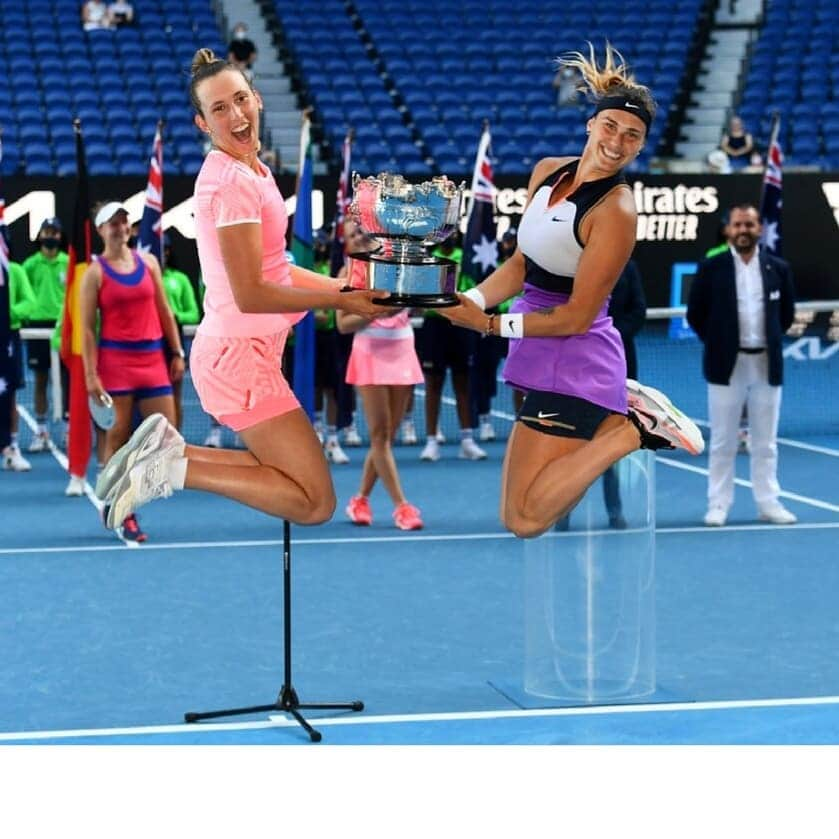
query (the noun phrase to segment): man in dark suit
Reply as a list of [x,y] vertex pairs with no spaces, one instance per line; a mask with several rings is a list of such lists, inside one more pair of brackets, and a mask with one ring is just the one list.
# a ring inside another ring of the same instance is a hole
[[751,440],[750,451],[752,488],[760,519],[777,524],[792,524],[798,519],[779,502],[780,488],[777,479],[777,434],[783,374],[782,337],[794,320],[794,289],[789,264],[758,248],[761,226],[757,209],[749,204],[731,208],[727,230],[729,250],[701,262],[691,288],[687,310],[687,320],[704,344],[703,369],[708,385],[709,416],[711,431],[709,458],[708,509],[704,521],[707,526],[724,526],[733,499],[735,455],[737,451],[739,422],[744,403],[748,408]]

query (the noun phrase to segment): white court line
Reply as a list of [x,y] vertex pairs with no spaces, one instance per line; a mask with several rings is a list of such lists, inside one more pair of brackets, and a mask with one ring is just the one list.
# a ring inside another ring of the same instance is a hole
[[[307,718],[317,728],[331,726],[408,724],[422,722],[470,721],[618,715],[625,714],[671,713],[825,706],[839,705],[839,696],[797,697],[792,698],[609,705],[536,709],[523,709],[465,712],[447,712],[364,716],[356,714],[337,717]],[[35,740],[132,735],[168,734],[261,729],[299,726],[297,721],[286,716],[270,715],[268,720],[238,723],[184,723],[170,725],[43,731],[0,732],[0,742],[25,739]]]
[[[365,543],[434,542],[515,539],[514,534],[505,532],[450,534],[430,534],[410,536],[332,537],[302,539],[294,538],[293,546],[351,545]],[[776,525],[761,523],[709,527],[702,525],[678,527],[664,527],[655,529],[657,535],[700,533],[716,535],[742,531],[755,531],[769,534],[785,530],[824,530],[839,529],[839,521],[819,523],[801,523],[786,525]],[[238,540],[186,542],[144,543],[142,551],[167,550],[203,550],[219,548],[278,547],[283,545],[283,539],[263,540]],[[111,544],[1,548],[0,555],[96,553],[122,550],[123,546]],[[555,533],[556,538],[574,538],[580,536],[582,532]],[[593,532],[616,536],[627,533],[627,531],[602,530]]]
[[[67,456],[55,446],[52,440],[48,440],[48,448],[62,469],[69,474],[69,462]],[[93,505],[99,515],[104,505],[95,494],[94,489],[85,478],[84,483],[84,494]],[[17,409],[19,415],[29,427],[33,434],[37,433],[37,423],[25,407],[18,404]],[[113,532],[121,542],[121,547],[140,548],[139,544],[129,540],[125,540],[118,531]]]
[[[788,438],[780,437],[776,437],[777,443],[819,454],[824,454],[828,456],[839,457],[839,450],[832,448],[805,443]],[[692,420],[700,427],[710,428],[710,424],[707,420],[697,419]]]
[[[815,507],[835,512],[839,512],[839,506],[798,494],[782,490],[779,494],[780,497],[795,501]],[[709,471],[704,468],[685,463],[659,455],[657,455],[657,462],[676,468],[707,476]],[[735,477],[734,484],[749,488],[753,487],[751,482],[744,479]]]

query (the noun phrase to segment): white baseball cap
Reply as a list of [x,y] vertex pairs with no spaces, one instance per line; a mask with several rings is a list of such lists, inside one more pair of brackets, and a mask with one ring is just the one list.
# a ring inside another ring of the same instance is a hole
[[95,217],[94,224],[98,227],[111,221],[118,212],[124,212],[128,214],[127,208],[119,202],[109,202],[100,208]]

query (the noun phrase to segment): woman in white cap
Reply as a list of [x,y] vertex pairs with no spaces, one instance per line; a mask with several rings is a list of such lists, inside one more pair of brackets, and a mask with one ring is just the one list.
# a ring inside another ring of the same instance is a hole
[[[117,202],[107,202],[96,211],[94,224],[104,243],[103,253],[93,259],[82,277],[81,291],[82,353],[87,391],[94,400],[101,400],[106,393],[112,398],[114,410],[114,425],[107,431],[105,456],[106,460],[129,439],[135,406],[143,417],[161,413],[171,422],[176,421],[172,382],[181,380],[184,373],[184,354],[175,320],[167,302],[159,264],[155,256],[129,248],[128,241],[131,234],[127,209]],[[146,536],[140,529],[135,516],[131,513],[119,522],[124,538],[135,541],[145,541]],[[98,341],[96,334],[97,312],[101,318]],[[172,360],[168,366],[164,352],[167,347]]]

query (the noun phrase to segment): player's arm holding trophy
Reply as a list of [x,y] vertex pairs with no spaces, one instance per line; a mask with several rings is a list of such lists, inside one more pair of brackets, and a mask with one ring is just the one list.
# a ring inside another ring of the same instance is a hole
[[291,286],[265,280],[263,273],[262,227],[258,224],[236,224],[217,229],[220,250],[235,302],[241,312],[254,314],[265,313],[297,312],[319,308],[333,309],[342,308],[361,314],[374,315],[382,311],[380,300],[385,293],[360,290],[346,294],[342,293],[334,280],[296,266],[289,266],[291,274]]

